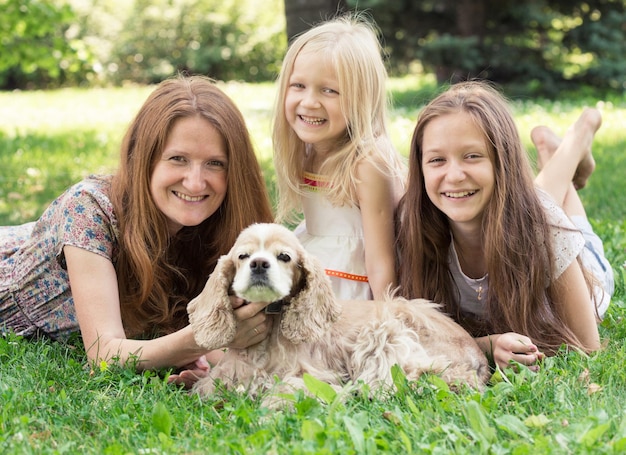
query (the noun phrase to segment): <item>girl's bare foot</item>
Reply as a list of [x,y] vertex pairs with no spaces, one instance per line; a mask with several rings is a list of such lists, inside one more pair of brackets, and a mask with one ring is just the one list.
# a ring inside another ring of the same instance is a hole
[[553,155],[560,144],[562,139],[548,127],[543,125],[535,127],[531,131],[531,139],[537,150],[537,162],[538,170],[541,170]]
[[[591,146],[590,144],[588,151],[580,162],[576,170],[573,180],[574,185],[577,190],[582,189],[586,184],[588,179],[594,171],[596,165],[592,153]],[[601,114],[597,109],[591,108],[585,108],[585,109],[577,121],[574,127],[577,128],[585,128],[589,129],[593,137],[601,125],[602,121]]]
[[[572,157],[579,160],[577,167],[572,180],[574,187],[578,190],[582,188],[586,185],[587,181],[595,169],[595,161],[592,154],[591,143],[592,145],[594,135],[601,125],[602,121],[600,112],[596,109],[586,107],[574,125],[569,128],[578,136],[580,145],[588,142],[589,146],[584,149],[584,155],[581,157]],[[537,149],[537,162],[538,168],[540,171],[552,157],[562,141],[562,139],[547,126],[539,126],[532,129],[531,134],[531,138]]]

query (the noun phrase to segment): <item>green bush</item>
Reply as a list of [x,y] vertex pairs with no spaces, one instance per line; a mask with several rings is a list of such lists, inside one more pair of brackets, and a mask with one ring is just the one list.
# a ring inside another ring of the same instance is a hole
[[562,90],[574,88],[587,84],[604,93],[617,90],[625,92],[624,75],[626,71],[626,0],[597,0],[593,2],[564,0],[544,0],[531,2],[480,0],[471,2],[398,0],[391,2],[384,0],[345,0],[350,8],[368,9],[381,29],[393,74],[404,74],[416,67],[416,61],[428,72],[435,73],[439,83],[479,77],[491,80],[507,87],[511,91],[535,95],[560,96]]
[[110,68],[112,80],[118,83],[125,81],[144,83],[156,83],[178,72],[199,73],[221,80],[235,80],[256,81],[271,80],[276,76],[286,45],[285,27],[283,15],[276,13],[282,11],[282,0],[272,0],[268,2],[208,0],[136,0],[112,51]]
[[121,84],[128,81],[136,83],[156,83],[179,72],[200,73],[222,80],[266,81],[275,79],[286,48],[285,24],[282,0],[264,2],[228,0],[109,0],[105,2],[97,0],[0,0],[1,19],[0,24],[0,90],[20,88],[52,88],[67,85],[94,85]]
[[625,76],[626,70],[626,24],[626,3],[622,0],[604,0],[599,2],[593,10],[589,9],[581,11],[582,25],[571,31],[565,38],[565,43],[579,46],[581,59],[585,64],[581,65],[581,71],[574,77],[586,84],[622,91],[626,90]]
[[93,58],[88,48],[77,35],[76,16],[70,5],[56,3],[44,0],[0,0],[0,8],[2,15],[0,22],[0,89],[29,88],[33,87],[40,88],[63,85],[76,85],[85,79],[92,71]]

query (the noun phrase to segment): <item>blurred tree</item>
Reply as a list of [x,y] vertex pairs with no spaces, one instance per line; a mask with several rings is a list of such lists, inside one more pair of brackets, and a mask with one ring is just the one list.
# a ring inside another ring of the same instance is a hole
[[345,2],[342,0],[284,0],[287,34],[288,40],[291,41],[293,37],[305,31],[318,22],[328,19],[345,10]]
[[276,10],[280,11],[282,19],[282,0],[271,0],[267,2],[258,2],[252,0],[135,0],[133,7],[116,41],[111,58],[112,77],[116,82],[131,81],[143,83],[156,83],[179,72],[201,73],[216,79],[229,80],[263,81],[273,79],[277,73],[286,44],[284,20],[276,20]]
[[485,78],[504,84],[524,86],[526,90],[552,94],[567,86],[582,83],[593,83],[596,87],[625,90],[624,79],[626,72],[626,0],[602,0],[586,1],[556,0],[529,0],[522,2],[514,0],[345,0],[348,7],[369,10],[382,30],[393,71],[404,74],[419,61],[428,72],[435,72],[440,83],[478,77]]
[[0,0],[0,9],[2,16],[0,23],[0,89],[28,88],[29,86],[44,87],[50,84],[79,83],[91,70],[91,53],[81,40],[77,39],[77,31],[73,24],[76,18],[70,6],[66,4],[59,5],[45,0]]
[[608,85],[610,89],[626,90],[626,0],[596,0],[588,3],[583,3],[572,6],[567,2],[562,2],[567,5],[566,12],[570,12],[578,25],[570,30],[565,34],[563,42],[568,49],[572,49],[574,64],[569,78],[600,87]]

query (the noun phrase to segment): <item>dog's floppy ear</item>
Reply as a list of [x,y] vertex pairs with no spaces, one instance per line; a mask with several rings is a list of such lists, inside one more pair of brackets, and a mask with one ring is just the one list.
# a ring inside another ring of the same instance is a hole
[[293,343],[297,344],[306,341],[314,341],[320,338],[329,328],[332,323],[337,320],[341,312],[341,307],[335,299],[330,280],[316,258],[307,253],[302,247],[299,252],[300,258],[300,269],[302,276],[300,285],[301,289],[291,300],[284,313],[281,323],[282,334]]
[[219,260],[213,272],[210,276],[202,292],[188,304],[187,310],[195,341],[200,346],[209,350],[222,348],[232,341],[236,332],[236,323],[229,295],[229,290],[231,286],[235,272],[235,265],[230,256],[224,255]]

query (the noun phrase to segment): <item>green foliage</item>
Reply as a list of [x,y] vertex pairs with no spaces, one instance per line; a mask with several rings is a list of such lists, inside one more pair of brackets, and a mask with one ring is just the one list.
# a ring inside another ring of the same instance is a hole
[[90,71],[91,55],[86,45],[76,35],[76,28],[72,25],[77,18],[71,8],[66,4],[58,5],[52,2],[43,0],[0,0],[0,10],[2,10],[2,19],[0,23],[0,88],[27,88],[31,86],[43,88],[48,85],[77,84]]
[[257,81],[272,80],[276,77],[286,46],[285,25],[282,0],[271,0],[267,2],[225,0],[109,0],[0,0],[2,19],[0,23],[0,89],[57,87],[65,85],[92,85],[121,84],[126,82],[155,83],[181,72],[205,74],[216,79]]
[[76,36],[76,29],[73,25],[76,18],[71,8],[65,4],[58,5],[45,0],[0,0],[0,8],[2,12],[2,19],[0,23],[0,46],[3,50],[0,62],[0,88],[28,88],[33,87],[44,88],[51,85],[57,86],[65,84],[79,84],[90,71],[92,56],[87,45]]
[[130,81],[144,83],[156,83],[179,72],[206,74],[218,80],[236,80],[259,81],[272,79],[276,76],[286,45],[284,30],[284,19],[280,16],[281,4],[278,0],[267,2],[224,0],[135,0],[134,6],[121,31],[112,52],[111,61],[113,69],[112,77],[115,82]]
[[[0,0],[0,89],[27,88],[45,88],[74,85],[98,85],[158,82],[179,72],[202,73],[219,80],[274,81],[286,48],[284,1],[214,0]],[[560,96],[561,91],[587,84],[605,92],[626,90],[624,75],[626,71],[626,0],[605,0],[572,2],[567,0],[543,0],[528,2],[484,0],[465,2],[421,0],[344,0],[347,7],[368,11],[380,27],[391,70],[396,75],[425,71],[436,75],[439,83],[475,77],[486,78],[508,86],[511,91],[535,95]],[[329,17],[334,11],[320,11],[319,17]],[[294,8],[306,8],[299,2],[294,2]]]
[[585,63],[580,65],[580,69],[573,77],[589,85],[606,86],[611,89],[624,91],[626,87],[625,77],[626,71],[626,43],[626,2],[622,0],[601,0],[594,2],[593,9],[584,4],[574,10],[575,17],[580,17],[581,25],[571,30],[564,38],[564,43],[571,48],[579,49],[580,60]]
[[328,384],[306,373],[303,378],[304,383],[310,393],[314,396],[320,399],[324,402],[329,404],[333,402],[337,396],[336,391]]
[[586,83],[605,90],[626,90],[624,82],[626,46],[626,2],[622,0],[604,0],[593,2],[573,2],[565,0],[545,0],[529,2],[481,0],[472,2],[399,0],[392,2],[381,0],[346,0],[349,7],[369,10],[380,26],[394,74],[404,74],[408,71],[415,71],[415,63],[419,62],[426,71],[436,74],[440,83],[479,77],[491,80],[528,94],[556,96],[564,89]]

